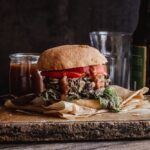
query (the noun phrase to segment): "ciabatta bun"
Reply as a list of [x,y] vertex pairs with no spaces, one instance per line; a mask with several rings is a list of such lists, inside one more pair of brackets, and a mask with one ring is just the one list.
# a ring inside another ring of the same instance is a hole
[[38,63],[38,69],[42,71],[49,70],[61,70],[73,68],[89,66],[94,65],[104,64],[108,61],[107,60],[104,55],[103,55],[95,48],[91,47],[87,45],[62,45],[64,46],[60,46],[52,48],[51,48],[43,52],[40,57]]

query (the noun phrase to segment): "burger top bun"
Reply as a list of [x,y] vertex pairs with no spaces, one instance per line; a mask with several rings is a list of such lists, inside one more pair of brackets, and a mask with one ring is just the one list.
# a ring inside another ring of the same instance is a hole
[[104,64],[108,61],[107,60],[104,55],[103,55],[95,48],[91,47],[87,45],[62,45],[64,46],[60,46],[52,48],[51,48],[43,52],[40,57],[38,63],[38,69],[42,71],[51,70],[61,70],[73,68],[89,66],[93,65]]

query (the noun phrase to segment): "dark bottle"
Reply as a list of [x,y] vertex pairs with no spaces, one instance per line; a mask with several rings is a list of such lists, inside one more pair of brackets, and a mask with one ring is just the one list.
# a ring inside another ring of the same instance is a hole
[[133,90],[137,90],[145,86],[146,86],[150,87],[150,67],[149,69],[150,63],[149,55],[150,41],[150,0],[143,0],[145,1],[141,1],[141,5],[139,15],[139,21],[136,30],[133,35],[133,40],[132,57],[132,61],[131,82],[131,86]]

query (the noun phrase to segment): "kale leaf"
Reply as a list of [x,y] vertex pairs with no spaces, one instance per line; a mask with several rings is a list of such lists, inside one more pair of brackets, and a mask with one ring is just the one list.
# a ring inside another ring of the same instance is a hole
[[101,107],[105,109],[107,109],[111,111],[117,112],[120,111],[120,105],[122,101],[121,97],[118,96],[114,88],[110,86],[106,87],[103,93],[103,95],[98,98],[100,102]]

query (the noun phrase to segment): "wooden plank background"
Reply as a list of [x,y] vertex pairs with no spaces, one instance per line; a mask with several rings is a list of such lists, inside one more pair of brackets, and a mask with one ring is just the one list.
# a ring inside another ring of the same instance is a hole
[[95,30],[115,31],[128,32],[133,33],[137,25],[139,12],[140,0],[123,0],[121,1],[117,0],[112,3],[112,0],[18,0],[0,0],[0,16],[1,20],[0,27],[0,66],[1,70],[0,77],[0,94],[5,94],[8,92],[9,70],[9,54],[17,52],[41,52],[46,49],[57,45],[78,43],[85,44],[90,44],[89,37],[89,32]]

